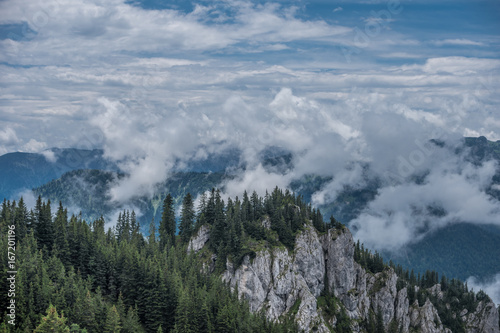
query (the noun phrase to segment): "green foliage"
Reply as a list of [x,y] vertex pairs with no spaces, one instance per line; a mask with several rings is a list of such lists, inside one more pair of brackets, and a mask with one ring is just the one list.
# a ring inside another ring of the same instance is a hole
[[62,333],[71,332],[66,324],[67,318],[64,318],[64,316],[59,317],[56,308],[51,305],[47,311],[47,316],[43,317],[41,320],[40,326],[39,324],[34,331],[36,333]]
[[[100,332],[238,332],[296,332],[296,324],[287,319],[280,324],[267,322],[263,314],[251,314],[247,303],[239,300],[219,278],[219,274],[206,275],[196,254],[187,254],[185,241],[177,241],[172,223],[173,201],[172,196],[165,203],[166,211],[164,220],[160,226],[160,240],[156,239],[154,224],[148,243],[140,233],[134,212],[123,211],[119,218],[115,232],[104,230],[105,220],[100,218],[88,223],[79,216],[67,217],[67,210],[60,204],[55,216],[51,217],[49,204],[39,199],[34,212],[27,212],[24,202],[3,202],[0,212],[0,233],[6,234],[7,226],[14,224],[18,231],[16,250],[17,286],[16,295],[18,326],[15,332],[33,331],[37,326],[44,330],[49,321],[64,331],[95,333]],[[273,246],[283,246],[293,250],[295,238],[308,223],[320,228],[334,227],[339,234],[346,227],[332,218],[327,225],[318,222],[321,215],[300,197],[276,188],[272,193],[260,199],[255,193],[224,202],[216,189],[200,204],[199,211],[190,215],[191,227],[196,215],[198,226],[209,222],[213,238],[209,247],[218,254],[217,266],[219,271],[225,269],[226,256],[237,264],[247,256],[251,259],[257,251]],[[488,300],[486,293],[469,291],[467,285],[455,279],[450,280],[430,270],[418,275],[390,262],[390,269],[378,253],[372,254],[358,243],[354,252],[355,260],[378,278],[372,292],[382,287],[388,270],[393,269],[399,276],[397,290],[407,288],[410,303],[424,304],[428,299],[435,305],[444,326],[455,332],[464,332],[464,324],[456,314],[465,308],[470,312],[475,310],[479,302]],[[336,332],[348,332],[351,323],[342,305],[333,295],[323,294],[317,301],[325,316],[337,319]],[[369,319],[361,325],[369,332],[383,332],[379,310],[371,309]],[[6,237],[0,239],[0,279],[6,279]],[[429,289],[440,281],[444,300],[440,301]],[[1,314],[5,316],[6,298],[0,298]],[[42,321],[42,315],[48,308],[52,319]],[[51,309],[51,304],[64,313],[64,318]],[[387,329],[394,332],[398,323],[392,323]],[[5,284],[0,284],[0,292],[6,294]],[[300,304],[296,304],[290,313],[298,310]],[[192,206],[187,198],[185,207]],[[47,229],[53,236],[47,237]]]
[[[197,256],[188,255],[184,244],[168,240],[162,250],[159,242],[150,237],[147,243],[138,232],[134,214],[124,211],[120,217],[120,232],[104,232],[104,220],[100,218],[89,224],[78,216],[71,216],[68,222],[66,210],[61,204],[56,215],[46,221],[57,236],[41,248],[38,241],[49,241],[41,232],[34,232],[40,217],[27,213],[23,202],[15,203],[4,201],[0,211],[0,232],[6,235],[8,226],[18,217],[16,228],[27,231],[17,236],[16,257],[16,305],[16,321],[19,325],[12,332],[32,332],[36,328],[38,332],[69,332],[90,333],[113,332],[127,333],[156,332],[225,332],[295,332],[290,323],[270,323],[263,314],[251,314],[247,303],[240,300],[218,276],[204,274]],[[0,242],[1,259],[0,264],[0,278],[5,279],[7,270],[6,237],[1,237]],[[2,307],[0,315],[6,319],[6,300],[3,296],[0,300]],[[40,216],[49,204],[40,200],[38,204]],[[216,199],[219,211],[224,205],[222,200]],[[48,307],[48,315],[42,319],[42,315]],[[2,290],[6,295],[5,284],[0,284]],[[56,313],[56,307],[65,317]],[[54,230],[56,225],[64,230]],[[3,327],[11,329],[2,322]]]
[[358,241],[355,246],[354,256],[354,260],[359,264],[366,270],[374,274],[381,272],[387,267],[384,263],[382,256],[376,251],[374,255],[367,249],[365,249],[363,244]]
[[[75,206],[81,208],[83,213],[82,218],[91,221],[110,214],[111,212],[120,208],[112,201],[108,194],[113,183],[127,176],[125,174],[100,170],[74,170],[66,173],[56,179],[34,189],[34,193],[55,202],[62,201],[63,206]],[[231,177],[225,174],[216,172],[211,173],[203,172],[181,172],[170,175],[166,181],[158,185],[158,191],[153,198],[141,197],[132,199],[131,205],[138,208],[142,214],[140,220],[145,226],[152,219],[159,222],[162,217],[162,204],[167,194],[171,194],[175,206],[179,205],[186,194],[190,193],[194,196],[210,189],[214,186]],[[53,176],[48,179],[57,178]]]
[[107,313],[106,322],[104,328],[104,333],[121,333],[120,317],[117,310],[115,305],[114,305],[109,308],[109,309]]
[[160,249],[164,249],[167,244],[174,244],[175,242],[176,225],[174,204],[172,196],[169,193],[163,201],[163,210],[162,217],[159,228],[160,244]]
[[317,303],[319,309],[321,309],[323,315],[327,323],[335,317],[336,319],[336,323],[334,328],[330,327],[331,330],[337,333],[348,333],[352,332],[351,325],[351,320],[347,313],[343,304],[326,288],[318,299]]
[[187,243],[191,237],[193,232],[195,214],[192,196],[189,192],[183,199],[183,201],[180,221],[179,230],[179,234],[182,242]]

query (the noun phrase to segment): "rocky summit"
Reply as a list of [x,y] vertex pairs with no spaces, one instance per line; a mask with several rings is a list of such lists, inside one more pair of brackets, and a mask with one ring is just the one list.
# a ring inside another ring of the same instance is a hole
[[[444,332],[455,333],[444,325],[437,308],[458,309],[452,312],[452,319],[459,320],[467,333],[499,333],[499,310],[488,297],[481,300],[475,299],[475,311],[469,311],[465,306],[447,303],[441,285],[437,284],[425,290],[426,299],[410,301],[407,287],[398,287],[398,276],[393,268],[387,266],[380,272],[374,274],[355,261],[355,243],[349,230],[345,227],[329,229],[326,233],[321,234],[311,225],[306,225],[296,238],[293,252],[284,246],[266,247],[256,251],[255,256],[246,255],[239,266],[228,259],[222,277],[240,297],[247,300],[252,312],[263,311],[270,320],[279,321],[292,317],[303,332],[337,332],[342,322],[348,324],[348,332],[365,332],[366,323],[371,321],[373,316],[377,316],[382,323],[385,332],[414,332],[431,333]],[[202,228],[190,241],[189,250],[199,251],[208,240],[207,228]],[[326,293],[335,301],[333,314],[323,305]],[[414,285],[415,292],[420,288]]]

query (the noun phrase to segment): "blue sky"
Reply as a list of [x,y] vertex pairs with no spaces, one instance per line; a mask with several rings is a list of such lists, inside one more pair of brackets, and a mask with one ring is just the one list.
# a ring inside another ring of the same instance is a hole
[[[244,189],[261,191],[276,185],[286,187],[292,180],[309,173],[333,176],[332,182],[313,197],[315,205],[334,199],[344,185],[365,186],[362,165],[369,163],[374,174],[403,174],[408,164],[414,173],[430,170],[428,185],[389,182],[359,222],[359,236],[366,244],[399,246],[411,240],[426,217],[412,218],[412,200],[418,199],[421,205],[441,201],[451,213],[448,218],[483,223],[498,223],[499,203],[491,200],[484,191],[495,170],[496,165],[471,166],[450,153],[433,154],[424,147],[429,139],[457,140],[462,137],[483,135],[492,140],[500,140],[500,6],[498,1],[368,1],[259,1],[239,0],[211,1],[141,1],[1,0],[0,5],[0,154],[15,151],[39,152],[51,147],[103,148],[108,158],[115,160],[131,175],[116,185],[111,194],[116,201],[126,201],[135,195],[152,193],[154,186],[185,161],[203,159],[211,153],[234,147],[241,149],[249,167],[225,187],[229,196],[240,195]],[[280,146],[293,152],[295,169],[284,175],[264,169],[256,157],[266,146]],[[451,221],[437,221],[439,227]]]

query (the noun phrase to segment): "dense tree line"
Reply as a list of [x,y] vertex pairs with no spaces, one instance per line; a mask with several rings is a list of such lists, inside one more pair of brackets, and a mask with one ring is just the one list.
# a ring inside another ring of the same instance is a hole
[[[228,258],[238,265],[245,255],[254,255],[261,246],[284,246],[293,252],[296,235],[309,223],[321,233],[331,228],[342,229],[346,227],[332,217],[326,224],[320,212],[289,191],[276,188],[263,197],[245,192],[241,198],[223,200],[219,190],[213,189],[201,196],[197,208],[191,195],[187,194],[182,201],[180,216],[176,217],[175,201],[171,195],[165,196],[159,226],[152,218],[149,228],[149,236],[144,237],[134,211],[121,211],[113,228],[105,229],[105,221],[102,217],[89,223],[80,216],[70,215],[60,202],[54,214],[50,200],[45,202],[39,197],[33,209],[28,211],[22,197],[17,203],[4,200],[0,212],[0,233],[6,236],[9,226],[15,225],[16,247],[16,327],[7,324],[6,313],[8,298],[0,297],[0,306],[3,316],[0,332],[137,332],[295,332],[297,328],[290,315],[281,324],[268,322],[262,313],[252,314],[244,301],[240,301],[219,278]],[[450,280],[432,271],[416,274],[392,263],[385,264],[379,252],[372,253],[358,242],[355,247],[353,259],[373,275],[391,268],[398,274],[397,290],[406,289],[411,304],[417,302],[421,306],[429,299],[436,307],[444,325],[454,332],[464,332],[464,326],[459,316],[453,316],[460,309],[475,310],[478,302],[489,299],[486,294],[469,291],[466,284],[458,280]],[[187,243],[203,224],[209,227],[210,235],[207,251],[217,254],[215,274],[209,274],[200,261],[202,254],[187,253]],[[327,317],[337,317],[336,332],[350,331],[350,320],[338,299],[325,290],[317,302]],[[367,333],[385,332],[379,309],[372,309],[367,320],[361,323]],[[0,237],[0,280],[7,281],[7,237]],[[444,296],[442,301],[429,289],[439,283]],[[389,324],[388,332],[399,332],[398,322]],[[7,295],[8,284],[1,283],[0,290],[1,295]]]
[[[268,322],[262,313],[252,314],[246,302],[239,300],[219,278],[217,274],[205,274],[197,256],[187,253],[186,244],[198,220],[205,218],[215,226],[224,225],[234,218],[214,191],[205,204],[211,208],[196,214],[191,196],[185,196],[179,227],[181,235],[176,235],[176,223],[171,197],[165,198],[163,215],[158,229],[153,220],[150,226],[150,235],[145,239],[142,235],[134,212],[122,211],[114,228],[106,230],[103,217],[87,224],[80,216],[69,216],[67,209],[60,204],[54,215],[50,202],[45,202],[39,197],[33,210],[28,211],[22,199],[17,202],[3,201],[0,214],[0,280],[7,281],[7,231],[10,226],[15,225],[16,247],[15,267],[17,271],[15,296],[16,308],[16,326],[8,325],[6,313],[8,298],[1,296],[0,303],[3,321],[0,325],[0,332],[123,332],[293,332],[297,330],[293,321],[281,324]],[[215,239],[210,246],[221,247],[229,240]],[[0,293],[7,296],[8,288],[6,283],[0,283]]]
[[[297,233],[304,228],[304,224],[311,223],[320,232],[324,232],[335,223],[339,223],[332,218],[329,223],[325,223],[320,211],[305,203],[301,196],[297,196],[288,190],[284,191],[276,187],[271,193],[266,192],[265,197],[259,197],[255,191],[250,195],[245,191],[241,199],[237,196],[234,200],[228,197],[226,204],[221,197],[220,191],[215,189],[201,196],[197,214],[193,213],[192,199],[188,196],[184,199],[179,230],[181,240],[186,243],[200,226],[205,224],[210,226],[210,236],[209,247],[218,257],[219,269],[223,269],[228,256],[236,263],[240,262],[245,255],[254,253],[255,245],[262,241],[272,246],[285,245],[289,250],[293,250]],[[169,219],[163,219],[162,223],[167,226]]]

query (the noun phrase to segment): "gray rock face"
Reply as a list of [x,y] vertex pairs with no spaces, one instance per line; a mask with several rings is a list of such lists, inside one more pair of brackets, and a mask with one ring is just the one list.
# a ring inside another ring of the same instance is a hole
[[210,229],[208,225],[202,225],[195,236],[191,238],[188,244],[188,252],[193,251],[196,253],[203,248],[206,243],[208,242],[210,234]]
[[453,333],[448,329],[444,329],[443,327],[437,311],[430,301],[428,299],[422,307],[418,307],[418,301],[413,305],[410,310],[411,326],[417,328],[420,332],[425,333],[441,333],[439,332]]
[[398,292],[397,297],[395,303],[395,319],[397,323],[401,326],[404,332],[408,332],[410,325],[410,313],[409,300],[407,294],[407,289],[403,288]]
[[[294,316],[299,328],[305,332],[329,332],[322,310],[318,308],[317,299],[325,288],[332,292],[351,319],[351,331],[356,332],[363,332],[362,322],[369,319],[370,312],[377,313],[381,311],[385,330],[396,323],[403,333],[414,331],[425,333],[452,332],[444,327],[436,309],[428,298],[423,307],[416,302],[410,305],[406,288],[397,291],[397,282],[398,278],[393,269],[387,268],[382,272],[375,274],[368,272],[354,261],[354,241],[348,229],[332,229],[320,237],[309,223],[302,232],[297,235],[293,254],[285,248],[271,248],[260,250],[252,261],[247,255],[240,266],[235,269],[232,263],[228,261],[222,277],[240,297],[247,299],[252,311],[264,310],[269,319],[278,320],[288,314]],[[461,311],[455,315],[461,316],[468,333],[499,333],[499,313],[492,302],[480,302],[475,312]],[[199,251],[208,240],[209,229],[201,229],[188,245],[190,250]],[[439,284],[427,290],[430,294],[442,300],[444,296]],[[338,318],[328,318],[330,326],[335,327]]]
[[277,248],[263,250],[257,253],[252,263],[247,255],[244,259],[242,265],[234,271],[231,264],[227,264],[227,269],[223,274],[222,279],[230,284],[231,288],[237,288],[238,295],[248,300],[251,311],[258,311],[264,308],[268,318],[275,320],[284,314],[288,313],[292,307],[297,306],[295,318],[300,329],[308,332],[315,326],[318,332],[329,332],[322,317],[318,314],[316,297],[320,294],[323,288],[324,266],[324,260],[322,246],[316,233],[311,227],[307,227],[296,239],[295,254],[291,254],[287,249]]
[[294,270],[304,277],[308,287],[311,292],[315,297],[319,297],[321,292],[324,288],[325,261],[322,244],[320,242],[317,233],[312,227],[308,226],[305,231],[298,235],[296,239],[294,265]]
[[486,302],[481,301],[474,312],[464,314],[462,318],[466,323],[468,333],[497,333],[499,330],[499,325],[500,321],[499,316],[499,310],[496,308],[494,303],[490,301]]
[[336,297],[338,297],[343,301],[350,290],[355,289],[357,276],[354,258],[354,242],[351,235],[346,228],[345,231],[341,231],[334,229],[330,229],[322,238],[323,248],[326,254],[326,272],[330,290],[333,290]]

